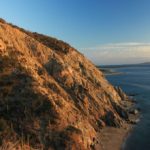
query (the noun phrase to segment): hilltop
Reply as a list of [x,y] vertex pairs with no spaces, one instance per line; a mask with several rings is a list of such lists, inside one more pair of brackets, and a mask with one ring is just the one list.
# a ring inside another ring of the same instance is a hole
[[68,44],[60,40],[47,36],[41,34],[28,31],[8,23],[2,19],[0,19],[0,136],[0,143],[1,145],[6,142],[10,142],[14,143],[18,141],[33,148],[44,149],[60,149],[75,150],[79,149],[84,150],[88,149],[93,149],[96,142],[97,133],[105,126],[121,127],[124,121],[128,120],[128,116],[122,105],[122,101],[127,100],[127,96],[119,89],[114,88],[105,78],[102,72],[98,69],[82,54]]

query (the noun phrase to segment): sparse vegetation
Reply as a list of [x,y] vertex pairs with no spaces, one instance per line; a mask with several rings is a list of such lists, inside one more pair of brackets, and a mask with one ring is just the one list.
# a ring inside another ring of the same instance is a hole
[[0,51],[0,150],[21,149],[61,149],[63,150],[68,149],[91,149],[90,145],[93,145],[93,139],[95,139],[99,128],[104,125],[116,126],[120,126],[123,119],[120,112],[123,109],[113,104],[112,101],[119,106],[122,98],[117,92],[103,77],[102,73],[88,60],[68,44],[60,40],[40,34],[27,31],[11,24],[6,23],[3,19],[0,19],[0,25],[4,27],[0,31],[0,36],[5,49]]

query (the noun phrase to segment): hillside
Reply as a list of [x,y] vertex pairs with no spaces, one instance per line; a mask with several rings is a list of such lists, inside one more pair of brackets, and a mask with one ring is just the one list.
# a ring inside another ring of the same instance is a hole
[[127,113],[124,110],[121,105],[122,101],[127,98],[125,95],[118,93],[116,89],[106,80],[102,72],[99,71],[91,62],[75,49],[65,42],[37,33],[33,33],[7,23],[1,19],[0,22],[0,145],[7,141],[14,143],[17,141],[22,141],[33,148],[44,149],[59,149],[75,150],[79,149],[84,150],[88,149],[93,149],[96,142],[96,137],[101,128],[105,126],[109,126],[120,127],[124,121],[128,119]]
[[146,63],[141,63],[141,65],[150,65],[150,62],[144,62]]

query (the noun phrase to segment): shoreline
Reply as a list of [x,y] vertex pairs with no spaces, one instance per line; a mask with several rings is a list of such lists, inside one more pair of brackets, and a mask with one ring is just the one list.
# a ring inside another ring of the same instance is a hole
[[126,140],[130,134],[134,127],[133,125],[126,123],[123,127],[119,128],[111,127],[104,127],[101,131],[99,136],[98,134],[98,139],[99,143],[96,145],[95,149],[98,150],[123,150],[123,149],[125,145]]
[[103,127],[100,131],[100,132],[97,137],[98,142],[95,146],[95,150],[124,150],[126,143],[127,138],[129,137],[133,130],[135,125],[138,123],[140,117],[140,113],[138,112],[134,114],[134,112],[133,110],[137,110],[136,108],[136,104],[134,100],[135,99],[131,99],[131,100],[122,101],[122,107],[123,105],[125,109],[126,107],[126,111],[128,111],[129,117],[129,121],[124,121],[122,127],[118,128],[114,127],[107,127],[109,126]]
[[133,129],[134,129],[134,125],[132,125],[130,130],[128,132],[123,141],[121,146],[121,150],[124,150],[125,148],[126,142],[128,138],[129,138],[131,134]]

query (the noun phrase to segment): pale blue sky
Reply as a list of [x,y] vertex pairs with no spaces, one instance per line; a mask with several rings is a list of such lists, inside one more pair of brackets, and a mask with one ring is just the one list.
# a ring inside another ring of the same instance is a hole
[[[132,63],[140,62],[146,61],[150,59],[150,47],[148,43],[150,43],[150,0],[0,0],[0,17],[5,19],[9,22],[30,30],[42,33],[59,38],[69,43],[79,50],[92,60],[93,62],[97,64]],[[138,52],[138,55],[135,55],[134,58],[129,55],[129,50],[132,51],[132,56]],[[119,47],[118,48],[118,44],[123,46]],[[118,56],[118,50],[120,51]],[[120,60],[119,57],[123,57]]]

